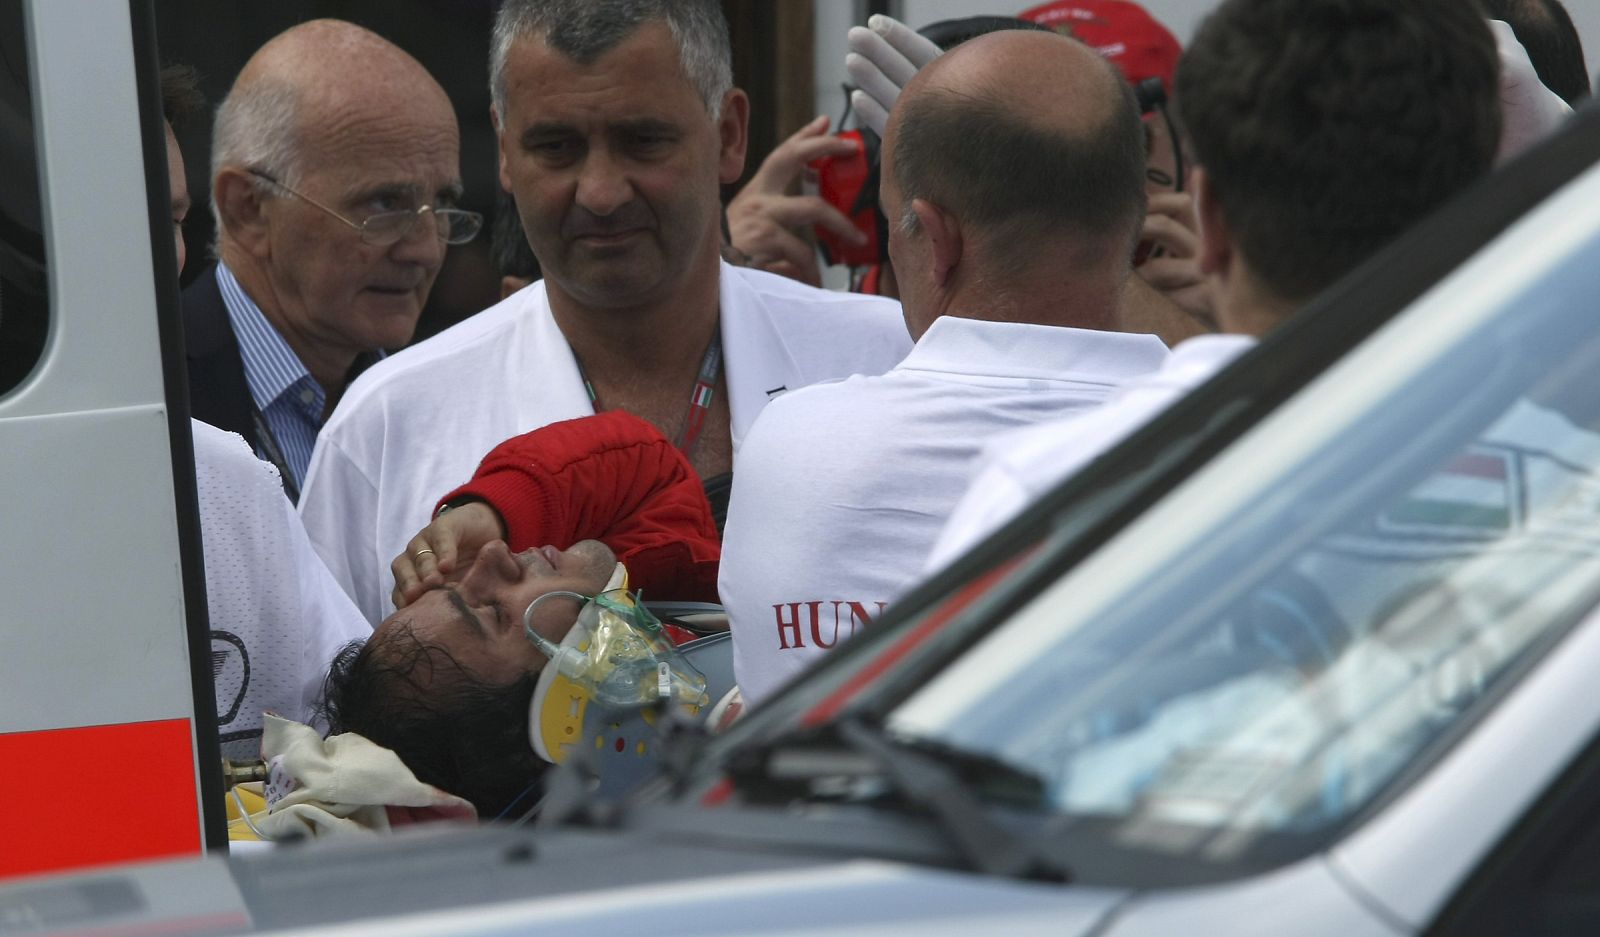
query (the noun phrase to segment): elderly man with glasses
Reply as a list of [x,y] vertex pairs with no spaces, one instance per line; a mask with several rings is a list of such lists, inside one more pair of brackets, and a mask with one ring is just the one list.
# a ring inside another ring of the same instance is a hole
[[269,41],[248,61],[216,115],[212,153],[212,203],[218,226],[217,263],[183,294],[193,416],[245,436],[259,455],[278,465],[290,497],[297,499],[318,431],[351,379],[375,359],[409,341],[449,244],[466,243],[479,232],[482,217],[453,207],[461,193],[457,118],[443,89],[414,58],[382,38],[348,22],[320,20],[297,25]]

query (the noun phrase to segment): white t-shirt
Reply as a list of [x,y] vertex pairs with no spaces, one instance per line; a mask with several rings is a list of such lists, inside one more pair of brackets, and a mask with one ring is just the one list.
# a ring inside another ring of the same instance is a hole
[[879,378],[855,378],[805,389],[773,402],[745,439],[730,501],[719,587],[732,626],[736,677],[747,703],[757,703],[819,656],[869,623],[917,577],[928,550],[970,476],[971,462],[985,439],[1000,431],[1099,404],[1119,383],[1158,367],[1168,351],[1155,336],[944,317],[938,318],[902,364]]
[[224,756],[256,758],[265,710],[299,722],[309,722],[331,660],[345,643],[370,636],[371,629],[318,559],[273,466],[257,458],[242,437],[198,421],[191,421],[211,636],[211,661]]
[[[319,435],[300,502],[301,515],[317,551],[369,621],[378,622],[392,610],[390,562],[429,520],[436,499],[468,480],[483,456],[503,440],[551,423],[594,413],[572,354],[551,313],[543,281],[436,336],[378,362],[354,382]],[[720,283],[721,336],[735,456],[752,421],[771,398],[807,384],[859,374],[880,374],[900,360],[911,346],[898,303],[884,299],[819,290],[782,277],[723,264]]]
[[1253,346],[1257,340],[1245,335],[1201,335],[1179,343],[1159,369],[1129,381],[1100,406],[1065,417],[992,437],[977,459],[968,485],[924,564],[928,572],[942,568],[1020,513],[1023,509],[1142,426]]

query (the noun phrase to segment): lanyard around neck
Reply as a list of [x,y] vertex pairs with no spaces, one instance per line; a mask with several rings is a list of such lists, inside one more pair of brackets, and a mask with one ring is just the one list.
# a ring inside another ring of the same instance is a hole
[[[714,397],[715,388],[720,376],[722,364],[722,352],[720,338],[720,328],[714,330],[703,358],[689,401],[684,421],[673,443],[686,457],[690,454],[701,434]],[[605,408],[600,401],[594,386],[579,356],[574,351],[574,358],[587,393],[595,412],[602,412]]]

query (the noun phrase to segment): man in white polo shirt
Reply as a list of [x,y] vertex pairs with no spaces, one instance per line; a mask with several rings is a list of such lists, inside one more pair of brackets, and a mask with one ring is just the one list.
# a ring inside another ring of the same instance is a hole
[[[887,370],[910,346],[894,302],[823,291],[722,263],[720,186],[741,175],[749,101],[732,83],[728,29],[717,0],[630,0],[602,5],[583,0],[510,0],[500,7],[490,57],[502,185],[512,193],[545,278],[456,327],[378,363],[355,383],[319,436],[301,505],[303,518],[321,556],[372,622],[392,609],[390,563],[424,525],[437,498],[468,480],[479,460],[504,439],[551,423],[613,408],[647,418],[679,445],[703,480],[727,475],[747,428],[768,400],[811,382]],[[433,556],[417,557],[420,574],[432,572]]]
[[910,355],[890,373],[806,388],[771,404],[745,440],[729,510],[719,589],[733,628],[736,676],[747,703],[757,704],[802,668],[871,622],[913,579],[968,476],[968,465],[986,436],[1099,403],[1121,382],[1159,366],[1167,351],[1156,337],[1113,332],[1145,206],[1143,145],[1137,105],[1118,72],[1091,49],[1074,39],[1042,32],[1003,31],[972,40],[934,61],[910,83],[893,108],[884,141],[881,199],[890,227],[889,250],[899,276],[906,323],[917,343]]

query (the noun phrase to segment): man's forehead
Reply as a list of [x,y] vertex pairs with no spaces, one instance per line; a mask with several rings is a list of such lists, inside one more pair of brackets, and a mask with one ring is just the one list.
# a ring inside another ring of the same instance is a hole
[[309,148],[297,167],[299,187],[307,187],[342,196],[388,193],[411,195],[425,199],[441,192],[459,193],[462,184],[455,152],[434,151],[399,152],[375,147],[360,146],[356,147]]
[[[636,29],[615,46],[589,60],[579,61],[548,45],[541,36],[525,36],[515,41],[509,50],[505,72],[507,109],[517,116],[530,113],[565,112],[573,120],[602,107],[609,115],[634,118],[657,117],[693,101],[709,122],[700,94],[684,69],[679,49],[664,23],[647,23]],[[648,85],[648,93],[640,93],[639,84]]]
[[457,635],[468,634],[477,629],[477,622],[456,589],[455,583],[429,589],[407,606],[394,612],[375,627],[374,634],[381,637],[402,633],[417,637],[425,636],[431,640]]
[[175,204],[179,202],[188,203],[189,199],[184,161],[170,125],[166,129],[167,166],[172,199]]
[[587,114],[547,115],[529,115],[531,119],[521,126],[520,135],[525,138],[573,135],[613,135],[673,133],[687,130],[694,126],[694,122],[661,115],[609,116],[591,113]]
[[674,135],[699,135],[716,133],[716,124],[696,98],[692,107],[661,107],[648,104],[630,103],[620,109],[581,106],[547,99],[527,106],[509,105],[510,114],[501,130],[515,138],[530,140],[543,137],[574,136],[594,139],[603,138],[623,139],[631,135],[665,134]]
[[459,174],[460,131],[448,103],[424,102],[407,108],[394,101],[354,101],[342,95],[308,99],[297,116],[296,147],[301,165],[307,169],[380,166],[410,174],[433,173]]

